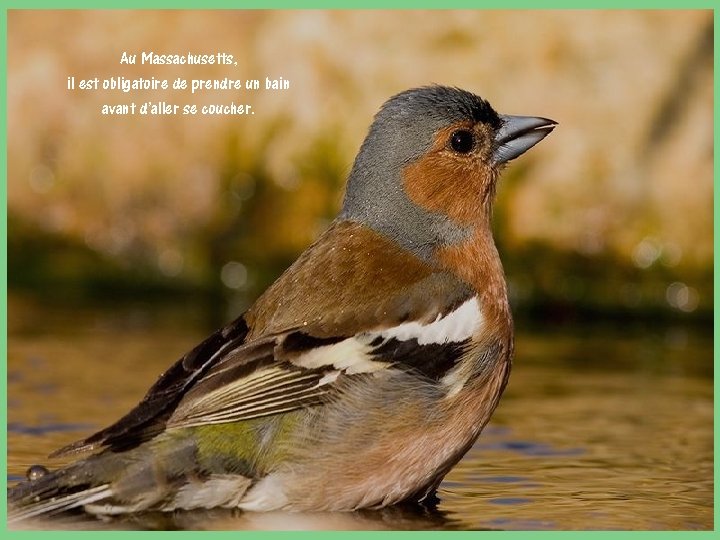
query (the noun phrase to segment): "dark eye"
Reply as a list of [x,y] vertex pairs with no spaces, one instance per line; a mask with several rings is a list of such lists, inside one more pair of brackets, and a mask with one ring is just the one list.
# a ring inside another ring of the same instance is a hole
[[474,148],[474,138],[473,133],[467,130],[457,130],[451,136],[450,141],[450,145],[454,151],[463,154],[469,153]]

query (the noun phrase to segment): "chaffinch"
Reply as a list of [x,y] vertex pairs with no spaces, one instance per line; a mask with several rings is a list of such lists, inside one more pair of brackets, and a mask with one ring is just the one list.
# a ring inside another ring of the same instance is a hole
[[491,232],[491,212],[498,174],[503,164],[527,151],[552,131],[556,123],[545,118],[500,115],[482,98],[460,89],[433,85],[403,92],[389,99],[378,112],[351,170],[341,212],[331,225],[244,314],[206,339],[163,373],[137,406],[114,424],[55,453],[96,452],[59,470],[39,475],[8,490],[15,517],[37,516],[80,507],[91,513],[105,515],[142,511],[229,507],[251,510],[337,511],[379,507],[427,497],[473,444],[496,407],[508,379],[513,351],[513,327],[502,266]]

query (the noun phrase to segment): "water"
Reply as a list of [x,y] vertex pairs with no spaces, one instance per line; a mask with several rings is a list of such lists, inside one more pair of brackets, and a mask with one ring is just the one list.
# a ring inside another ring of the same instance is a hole
[[[60,528],[259,529],[504,529],[516,530],[611,529],[713,529],[713,343],[710,329],[656,325],[616,328],[596,326],[529,330],[520,323],[516,338],[516,358],[510,384],[492,421],[476,444],[440,485],[438,510],[392,508],[384,511],[337,514],[248,514],[226,511],[149,515],[102,523],[93,519],[73,517],[23,526]],[[137,402],[161,371],[208,333],[191,308],[109,307],[105,310],[48,306],[11,295],[8,307],[8,481],[12,483],[24,477],[27,468],[37,462],[54,467],[61,462],[46,459],[48,453],[113,421]]]

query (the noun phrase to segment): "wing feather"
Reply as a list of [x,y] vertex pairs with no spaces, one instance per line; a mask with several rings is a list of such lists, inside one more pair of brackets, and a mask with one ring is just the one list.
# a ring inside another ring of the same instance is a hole
[[[61,449],[55,455],[104,447],[119,450],[135,447],[169,427],[240,421],[322,404],[336,396],[350,377],[367,377],[387,369],[405,369],[437,381],[451,368],[462,353],[477,310],[472,303],[450,319],[450,314],[474,296],[469,284],[418,259],[385,237],[356,223],[338,221],[285,272],[242,317],[215,333],[175,363],[158,380],[134,409],[110,426],[81,441]],[[455,334],[447,333],[453,328],[460,328]]]
[[203,424],[246,420],[275,414],[307,405],[308,401],[328,395],[332,388],[321,388],[318,383],[326,374],[325,370],[301,370],[293,367],[289,369],[279,364],[265,372],[263,376],[251,377],[231,382],[220,387],[208,394],[192,392],[178,407],[168,423],[168,427],[186,427]]

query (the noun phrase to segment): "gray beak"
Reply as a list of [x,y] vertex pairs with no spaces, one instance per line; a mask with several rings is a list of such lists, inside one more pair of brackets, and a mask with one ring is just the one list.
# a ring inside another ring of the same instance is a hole
[[538,143],[550,133],[558,123],[547,118],[523,116],[499,115],[503,124],[496,134],[495,139],[496,148],[493,155],[495,165],[503,164],[521,155]]

